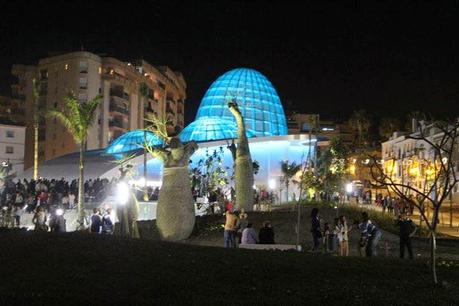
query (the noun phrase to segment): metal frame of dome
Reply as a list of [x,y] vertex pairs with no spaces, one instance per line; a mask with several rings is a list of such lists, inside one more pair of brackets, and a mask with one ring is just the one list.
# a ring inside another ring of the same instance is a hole
[[263,136],[286,135],[288,132],[287,124],[283,108],[279,97],[275,89],[267,78],[257,71],[252,69],[244,68],[239,68],[228,71],[222,75],[210,86],[200,104],[196,118],[198,120],[203,117],[215,117],[235,122],[234,118],[227,107],[227,102],[232,99],[235,98],[243,115],[247,129],[252,130],[256,136]]
[[[237,127],[236,122],[216,117],[201,117],[187,126],[179,135],[182,142],[195,141],[200,142],[204,141],[217,140],[237,138]],[[255,137],[256,133],[249,129],[246,131],[247,137]]]
[[[117,138],[105,149],[105,153],[112,154],[117,154],[129,152],[137,150],[142,149],[145,141],[145,130],[132,130],[122,135]],[[159,146],[163,145],[164,141],[152,132],[148,131],[147,130],[146,135],[147,141],[150,146]]]

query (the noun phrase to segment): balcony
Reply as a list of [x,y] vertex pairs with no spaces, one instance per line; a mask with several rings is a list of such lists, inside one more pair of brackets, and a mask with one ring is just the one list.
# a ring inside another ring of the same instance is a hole
[[152,113],[156,111],[149,105],[148,105],[144,108],[144,112],[148,112]]
[[172,108],[171,109],[168,105],[166,108],[166,113],[170,114],[175,115],[175,113]]
[[166,87],[165,84],[159,81],[157,81],[158,86],[163,89],[167,88]]
[[110,89],[110,96],[115,97],[117,97],[121,99],[128,100],[129,100],[129,94],[128,94],[123,91],[118,90],[114,89]]
[[110,113],[111,112],[116,112],[125,115],[129,115],[129,109],[128,111],[127,107],[121,106],[116,104],[111,101],[109,108]]
[[123,129],[127,129],[127,125],[123,120],[117,119],[113,119],[109,121],[109,127],[113,127]]

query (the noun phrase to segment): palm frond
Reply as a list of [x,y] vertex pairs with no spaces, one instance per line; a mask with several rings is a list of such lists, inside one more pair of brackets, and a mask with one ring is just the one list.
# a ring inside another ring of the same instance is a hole
[[65,127],[72,135],[77,143],[81,143],[82,139],[79,137],[80,135],[77,130],[75,124],[67,114],[61,111],[55,110],[49,110],[47,114],[48,117],[57,118]]

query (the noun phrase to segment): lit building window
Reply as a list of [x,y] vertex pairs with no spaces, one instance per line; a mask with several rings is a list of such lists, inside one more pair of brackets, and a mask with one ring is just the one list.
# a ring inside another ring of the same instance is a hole
[[69,69],[69,65],[67,64],[66,63],[64,67],[66,71],[67,70]]

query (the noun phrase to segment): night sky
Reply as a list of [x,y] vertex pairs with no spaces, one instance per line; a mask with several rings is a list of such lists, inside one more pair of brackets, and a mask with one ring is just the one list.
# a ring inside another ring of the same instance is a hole
[[266,75],[276,88],[285,107],[293,107],[302,112],[318,112],[324,117],[343,119],[356,109],[365,108],[376,117],[393,115],[402,117],[408,110],[418,110],[435,114],[459,114],[459,10],[457,2],[449,2],[443,6],[432,4],[400,1],[391,6],[381,2],[371,5],[368,1],[313,5],[252,3],[215,1],[184,5],[171,1],[155,4],[151,1],[95,2],[74,1],[52,6],[46,0],[37,5],[17,0],[0,2],[0,93],[8,94],[11,65],[15,63],[34,64],[49,51],[78,51],[83,44],[85,50],[109,55],[125,60],[141,57],[154,64],[168,66],[183,73],[188,84],[186,122],[192,120],[202,97],[212,81],[229,69],[240,67],[254,68]]

